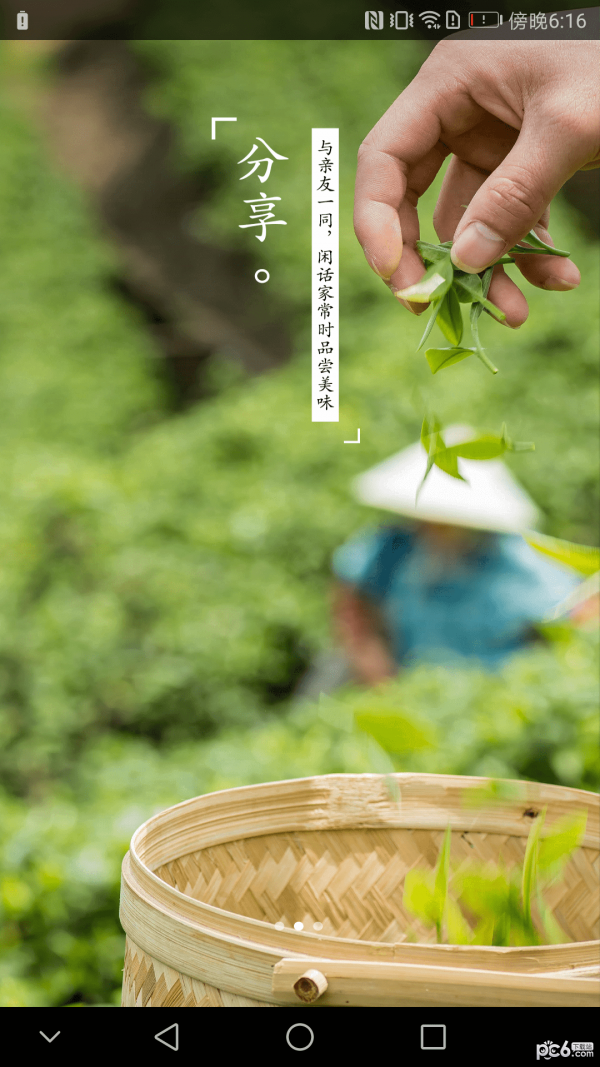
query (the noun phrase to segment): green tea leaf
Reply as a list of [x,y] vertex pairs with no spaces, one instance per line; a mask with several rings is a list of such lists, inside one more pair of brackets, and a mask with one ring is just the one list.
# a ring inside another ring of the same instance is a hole
[[580,846],[585,834],[587,819],[587,811],[584,810],[572,816],[566,816],[556,821],[553,826],[550,834],[542,839],[539,846],[538,861],[538,870],[554,878],[566,863],[573,852]]
[[600,548],[580,545],[534,532],[529,532],[524,538],[530,546],[539,552],[557,560],[585,575],[591,575],[600,570]]
[[438,909],[433,890],[433,879],[430,871],[412,870],[407,872],[405,878],[403,896],[403,904],[406,909],[428,926],[438,925],[439,920]]
[[[429,454],[431,450],[431,438],[437,435],[441,438],[440,429],[441,431],[441,425],[438,419],[434,415],[428,416],[426,415],[423,420],[420,439],[423,446]],[[441,447],[445,447],[442,439]]]
[[356,710],[355,715],[355,721],[357,728],[373,737],[387,752],[398,753],[421,750],[433,747],[434,741],[431,731],[421,727],[408,717],[400,715],[395,711],[364,711]]
[[483,308],[482,303],[472,304],[470,315],[470,323],[472,335],[476,346],[476,350],[478,357],[491,372],[495,374],[499,371],[491,362],[485,353],[482,347],[479,339],[478,324],[478,320]]
[[472,303],[480,300],[484,298],[481,281],[481,278],[476,274],[472,275],[459,271],[454,272],[453,287],[456,293],[457,297],[461,303]]
[[433,463],[446,473],[455,478],[466,482],[468,481],[459,472],[458,468],[457,455],[452,449],[444,448],[434,453],[433,459]]
[[463,330],[462,314],[459,301],[453,287],[451,286],[441,302],[437,316],[437,324],[448,341],[454,346],[459,346],[461,341]]
[[415,500],[418,502],[419,495],[434,464],[434,456],[437,451],[445,448],[445,444],[442,436],[440,432],[441,427],[439,422],[435,416],[425,416],[422,424],[421,433],[421,442],[428,453],[428,457],[426,469],[424,477],[417,490]]
[[455,446],[447,450],[455,452],[458,457],[473,460],[490,460],[496,458],[504,453],[507,449],[507,444],[502,438],[491,435],[482,435],[482,436]]
[[453,289],[461,303],[476,303],[481,304],[481,308],[478,313],[478,316],[484,308],[501,321],[504,321],[506,316],[499,308],[487,299],[487,291],[482,285],[482,281],[479,275],[470,275],[459,272],[454,275]]
[[452,348],[430,349],[426,350],[425,355],[433,374],[476,353],[476,348],[450,347]]
[[430,334],[435,323],[441,304],[440,300],[433,302],[432,312],[429,319],[416,351],[419,351],[422,347]]
[[540,254],[548,254],[563,257],[568,257],[570,253],[556,248],[543,242],[535,233],[532,229],[523,240],[523,243],[532,247],[524,247],[520,244],[518,244],[508,251],[510,255],[528,253],[536,251]]
[[552,912],[543,899],[542,894],[538,893],[537,905],[545,935],[549,944],[564,944],[570,940],[555,918]]
[[447,938],[449,944],[470,944],[474,936],[457,903],[449,894],[446,900],[445,922],[446,926]]
[[488,916],[480,921],[477,925],[473,934],[471,943],[475,945],[482,945],[489,946],[493,944],[495,922],[493,916]]
[[415,284],[397,292],[396,296],[417,303],[428,303],[435,299],[443,297],[450,287],[453,279],[453,270],[449,252],[445,258],[435,263],[428,269],[423,277]]
[[528,837],[523,865],[522,884],[522,900],[524,917],[527,922],[531,924],[531,901],[537,877],[537,866],[540,836],[546,813],[545,807],[531,827]]
[[435,872],[434,895],[435,900],[438,910],[437,931],[438,937],[438,943],[441,943],[442,937],[442,926],[445,916],[448,890],[449,868],[451,841],[451,828],[449,825],[445,833],[442,847]]
[[439,244],[434,244],[426,241],[416,240],[416,247],[422,259],[426,262],[433,264],[444,260],[449,256],[448,248]]

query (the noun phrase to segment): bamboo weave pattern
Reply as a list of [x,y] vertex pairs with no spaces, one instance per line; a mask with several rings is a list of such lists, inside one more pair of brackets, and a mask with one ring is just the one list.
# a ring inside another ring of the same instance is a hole
[[[184,894],[227,911],[290,928],[299,921],[308,932],[319,922],[325,935],[379,942],[435,942],[435,931],[424,929],[402,907],[403,882],[407,871],[416,866],[436,866],[444,831],[423,829],[389,829],[311,831],[271,834],[214,846],[182,857],[158,868],[154,874]],[[594,940],[600,936],[600,903],[597,890],[600,867],[598,850],[582,847],[572,858],[559,883],[545,892],[545,900],[570,942]],[[500,855],[508,868],[523,862],[526,838],[492,833],[453,833],[451,861],[462,863],[477,861],[496,864]]]
[[224,991],[176,971],[152,957],[137,946],[127,936],[123,982],[122,1007],[271,1007],[275,1006]]

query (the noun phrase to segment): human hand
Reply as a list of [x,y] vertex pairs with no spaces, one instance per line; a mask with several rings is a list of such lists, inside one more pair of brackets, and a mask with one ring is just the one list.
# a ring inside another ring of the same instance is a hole
[[351,664],[357,681],[361,684],[373,686],[397,675],[398,668],[390,654],[376,624],[373,611],[352,588],[340,582],[335,588],[332,609],[336,639],[344,650]]
[[[506,42],[445,41],[438,44],[413,81],[373,128],[359,149],[353,226],[370,266],[395,293],[417,282],[426,271],[414,244],[420,236],[416,203],[433,181],[445,158],[452,153],[434,214],[434,226],[440,242],[453,240],[452,261],[460,270],[479,274],[534,229],[543,241],[553,244],[548,232],[550,202],[567,179],[577,171],[600,166],[600,43],[593,41]],[[579,270],[569,259],[523,255],[515,266],[532,285],[556,291],[570,290],[580,284]],[[528,309],[524,295],[500,265],[495,268],[488,296],[505,314],[507,326],[518,327],[527,319]],[[419,315],[428,305],[410,305],[401,299],[404,306]]]

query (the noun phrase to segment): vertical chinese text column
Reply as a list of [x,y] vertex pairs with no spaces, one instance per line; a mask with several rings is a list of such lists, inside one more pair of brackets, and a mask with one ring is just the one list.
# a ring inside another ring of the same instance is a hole
[[312,421],[326,421],[339,422],[339,144],[339,129],[313,128],[312,134]]

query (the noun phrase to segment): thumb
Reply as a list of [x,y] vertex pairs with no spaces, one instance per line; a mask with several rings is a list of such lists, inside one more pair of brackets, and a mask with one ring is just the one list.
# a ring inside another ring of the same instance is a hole
[[470,273],[480,273],[523,238],[537,224],[553,198],[562,186],[587,160],[589,151],[586,140],[578,131],[556,122],[541,123],[538,118],[524,125],[512,150],[481,186],[469,204],[454,235],[451,257],[456,267]]

